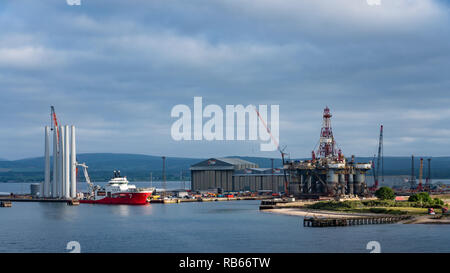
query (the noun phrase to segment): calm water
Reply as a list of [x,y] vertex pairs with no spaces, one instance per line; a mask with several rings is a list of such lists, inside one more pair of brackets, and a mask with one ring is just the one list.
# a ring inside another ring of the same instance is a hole
[[[373,225],[317,229],[313,228],[304,228],[300,217],[281,215],[258,211],[259,201],[232,201],[228,202],[186,203],[165,205],[153,204],[145,206],[117,206],[83,204],[76,206],[54,203],[13,203],[13,208],[0,208],[0,252],[66,252],[66,244],[70,241],[78,241],[81,246],[81,252],[368,252],[365,245],[370,241],[380,241],[382,252],[450,252],[450,226],[442,225]],[[0,182],[0,193],[21,185],[6,185]]]

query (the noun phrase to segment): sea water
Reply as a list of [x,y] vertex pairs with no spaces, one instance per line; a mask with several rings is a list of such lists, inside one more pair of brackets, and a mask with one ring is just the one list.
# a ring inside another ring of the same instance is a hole
[[[191,202],[175,204],[151,204],[143,206],[84,204],[77,206],[69,206],[64,203],[14,202],[12,208],[0,208],[0,252],[67,252],[67,244],[72,241],[79,243],[81,252],[234,252],[369,252],[366,245],[371,241],[380,242],[381,252],[450,252],[450,225],[420,225],[394,224],[320,228],[303,227],[303,218],[260,211],[259,207],[260,201],[225,201],[223,202]],[[0,192],[8,192],[19,186],[0,182]],[[150,186],[137,183],[138,187]],[[173,182],[173,188],[181,187]]]

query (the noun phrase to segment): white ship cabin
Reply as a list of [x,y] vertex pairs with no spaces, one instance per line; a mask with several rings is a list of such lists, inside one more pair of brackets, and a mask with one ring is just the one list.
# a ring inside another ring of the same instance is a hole
[[110,197],[115,194],[120,193],[124,193],[135,192],[136,190],[136,186],[134,185],[128,185],[128,181],[126,177],[121,177],[120,172],[121,171],[114,171],[114,177],[106,184],[104,188],[96,192],[96,197],[102,197],[106,196]]

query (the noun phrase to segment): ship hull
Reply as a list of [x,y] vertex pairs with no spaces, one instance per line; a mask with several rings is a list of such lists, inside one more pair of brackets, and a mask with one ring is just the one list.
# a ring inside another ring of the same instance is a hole
[[110,197],[105,197],[101,199],[95,200],[80,200],[80,203],[93,204],[101,204],[134,205],[144,205],[148,203],[147,200],[151,195],[151,193],[149,192],[141,192],[137,193],[126,193],[114,194]]

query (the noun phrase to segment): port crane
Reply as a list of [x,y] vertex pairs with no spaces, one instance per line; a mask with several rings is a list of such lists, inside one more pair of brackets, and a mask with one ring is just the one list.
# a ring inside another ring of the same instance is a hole
[[283,168],[284,180],[284,185],[285,193],[288,194],[289,187],[288,186],[288,182],[287,178],[286,171],[284,168],[285,162],[285,157],[286,153],[284,153],[284,149],[285,150],[287,146],[283,146],[285,147],[281,149],[278,144],[278,151],[280,152],[282,159]]
[[273,142],[276,146],[278,151],[280,152],[282,160],[284,177],[284,184],[285,194],[288,195],[288,190],[289,190],[287,177],[286,172],[285,168],[284,170],[285,161],[285,157],[286,153],[284,153],[285,148],[286,150],[286,146],[285,146],[282,148],[281,148],[279,143],[278,142],[273,136],[270,129],[269,128],[257,109],[256,106],[254,107],[258,117],[264,126],[267,132],[270,136]]
[[427,176],[424,190],[428,192],[432,191],[431,190],[431,158],[428,158],[428,174]]
[[423,190],[422,180],[423,174],[423,158],[420,158],[420,162],[419,175],[419,183],[417,189],[418,192],[422,192]]
[[377,166],[373,169],[374,177],[374,184],[370,189],[370,191],[375,191],[377,190],[379,186],[380,172],[380,162],[381,164],[381,179],[383,183],[384,181],[384,167],[383,140],[383,125],[381,125],[380,128],[380,132],[378,146]]
[[410,189],[411,193],[412,191],[413,193],[417,186],[416,183],[415,171],[414,164],[414,155],[412,155],[411,158],[411,176],[409,181],[410,187],[409,191]]

